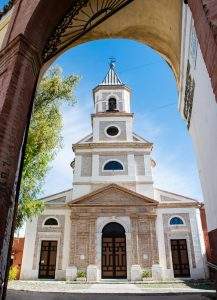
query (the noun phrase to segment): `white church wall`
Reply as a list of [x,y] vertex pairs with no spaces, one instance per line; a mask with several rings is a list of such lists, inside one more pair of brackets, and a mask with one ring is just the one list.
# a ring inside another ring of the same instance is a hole
[[90,182],[85,183],[87,184],[82,184],[81,181],[80,182],[74,185],[73,189],[72,200],[82,196],[91,192],[92,191],[92,187],[90,183]]
[[33,265],[33,261],[35,244],[36,235],[37,227],[37,222],[38,218],[36,217],[34,218],[33,218],[31,222],[29,221],[26,222],[25,239],[23,253],[22,263],[21,270],[20,279],[37,279],[38,277],[38,270],[34,270],[32,269]]
[[[183,116],[183,111],[185,91],[186,75],[187,61],[190,60],[190,67],[191,75],[195,81],[195,87],[192,111],[189,131],[192,138],[198,165],[199,173],[205,204],[207,203],[206,210],[208,229],[210,231],[217,228],[217,201],[217,187],[216,183],[217,173],[217,162],[215,149],[217,148],[217,134],[216,130],[217,126],[217,106],[215,96],[212,89],[211,83],[202,55],[199,44],[190,31],[194,30],[190,9],[185,4],[183,7],[183,27],[181,65],[181,74],[182,74],[180,86],[180,111]],[[191,49],[196,50],[192,53]],[[204,151],[205,144],[206,146]]]
[[[108,116],[103,117],[96,116],[98,117],[93,117],[93,142],[108,142],[106,143],[113,142],[118,141],[118,142],[122,141],[126,141],[130,142],[133,140],[132,133],[132,124],[133,120],[131,115],[126,117],[122,116],[112,116],[108,117]],[[117,134],[119,135],[113,137],[109,136],[106,135],[105,130],[109,125],[113,125],[117,126],[120,130],[120,134]]]
[[[164,274],[164,278],[173,278],[173,272],[171,272],[172,269],[167,269],[167,261],[166,257],[169,255],[170,264],[172,267],[172,256],[170,246],[170,237],[168,241],[165,240],[165,230],[167,230],[164,226],[163,220],[163,216],[179,216],[183,219],[182,215],[185,214],[189,216],[190,222],[190,228],[186,229],[186,226],[181,225],[172,227],[171,224],[172,233],[170,233],[171,237],[177,239],[181,239],[185,238],[187,243],[188,252],[190,269],[191,278],[193,279],[204,278],[206,275],[206,267],[205,262],[206,262],[204,242],[203,239],[203,234],[201,225],[201,221],[199,217],[199,208],[191,208],[187,207],[185,208],[158,208],[157,222],[156,226],[159,251],[159,262],[163,269]],[[191,232],[192,239],[193,245],[193,250],[191,247],[191,243],[188,232]],[[165,247],[166,241],[170,247],[168,249],[169,253],[166,253],[166,249]],[[196,267],[193,266],[192,249],[194,254],[194,258]]]
[[148,197],[152,199],[154,198],[154,194],[153,183],[152,181],[143,183],[139,183],[137,180],[136,185],[136,192],[140,194]]
[[[56,207],[57,208],[45,208],[43,214],[36,218],[35,218],[30,222],[28,221],[26,225],[25,240],[23,256],[21,271],[21,279],[29,280],[38,278],[41,244],[43,240],[48,240],[57,241],[57,249],[56,264],[55,279],[65,279],[65,270],[68,263],[69,244],[70,214],[70,209],[65,208],[61,209]],[[59,232],[59,226],[54,226],[55,231],[54,232],[50,226],[48,231],[37,232],[38,228],[38,218],[46,220],[46,216],[53,217],[57,219],[59,223],[61,221],[58,220],[58,216],[64,217],[63,243],[61,237],[61,232]],[[63,253],[60,256],[60,251]]]

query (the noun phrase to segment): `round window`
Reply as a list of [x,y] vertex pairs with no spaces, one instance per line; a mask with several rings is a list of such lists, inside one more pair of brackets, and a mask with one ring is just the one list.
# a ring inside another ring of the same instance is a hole
[[106,133],[111,136],[115,136],[119,133],[119,129],[118,128],[114,126],[111,126],[107,128]]

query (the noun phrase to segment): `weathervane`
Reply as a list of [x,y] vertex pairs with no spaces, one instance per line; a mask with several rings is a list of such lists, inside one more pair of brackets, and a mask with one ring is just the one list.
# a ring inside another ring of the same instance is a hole
[[110,62],[109,61],[110,68],[114,68],[115,66],[116,59],[113,57],[111,57],[109,58]]

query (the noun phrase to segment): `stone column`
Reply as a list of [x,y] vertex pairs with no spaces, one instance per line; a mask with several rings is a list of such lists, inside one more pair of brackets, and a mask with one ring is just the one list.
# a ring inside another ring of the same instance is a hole
[[[30,111],[34,92],[36,85],[41,65],[38,56],[37,50],[23,35],[19,35],[0,52],[0,217],[0,250],[1,254],[0,261],[0,286],[4,286],[5,275],[10,238],[15,203],[16,183],[19,166],[20,157],[24,134]],[[1,297],[2,292],[0,292]]]

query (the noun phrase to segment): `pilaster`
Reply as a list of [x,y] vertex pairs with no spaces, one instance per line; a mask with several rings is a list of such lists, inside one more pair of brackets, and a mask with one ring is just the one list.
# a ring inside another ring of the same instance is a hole
[[0,283],[1,285],[4,281],[11,230],[15,201],[16,186],[18,175],[19,164],[21,156],[21,151],[25,129],[29,119],[32,105],[32,96],[34,93],[41,64],[37,50],[23,35],[19,35],[0,52],[0,216],[1,214],[0,223],[0,249],[1,253],[0,266]]

